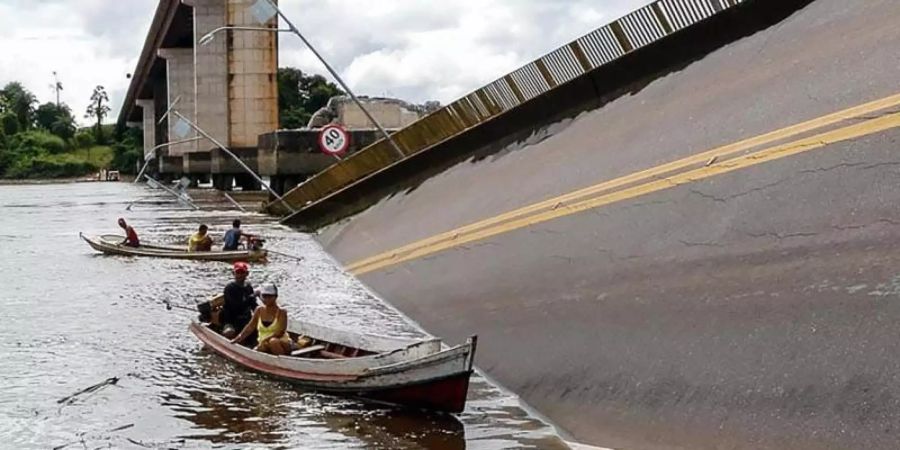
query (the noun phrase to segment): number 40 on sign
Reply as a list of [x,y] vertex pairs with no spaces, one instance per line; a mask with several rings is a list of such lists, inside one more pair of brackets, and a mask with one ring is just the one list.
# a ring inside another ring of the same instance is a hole
[[319,137],[319,144],[322,152],[330,155],[337,156],[344,154],[350,146],[350,137],[347,131],[343,127],[333,124],[325,127],[321,130]]

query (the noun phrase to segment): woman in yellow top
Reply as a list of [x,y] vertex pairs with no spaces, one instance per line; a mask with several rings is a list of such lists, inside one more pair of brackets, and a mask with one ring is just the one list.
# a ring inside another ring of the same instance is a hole
[[208,233],[208,228],[206,224],[201,224],[197,233],[191,236],[189,239],[188,252],[201,252],[210,251],[212,247],[212,240]]
[[255,350],[276,355],[285,355],[291,352],[292,342],[287,330],[288,317],[287,311],[279,307],[277,303],[278,292],[275,284],[267,284],[260,291],[263,304],[255,310],[250,322],[244,328],[238,336],[233,339],[231,343],[241,343],[256,329],[258,344]]

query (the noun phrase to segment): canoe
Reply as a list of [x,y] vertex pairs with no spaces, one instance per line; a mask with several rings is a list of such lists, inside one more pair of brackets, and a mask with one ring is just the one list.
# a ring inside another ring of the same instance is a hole
[[107,254],[129,256],[151,257],[177,259],[205,261],[219,261],[232,262],[237,261],[256,262],[266,260],[267,250],[210,251],[206,252],[189,252],[183,247],[166,246],[142,243],[140,247],[130,247],[119,244],[124,240],[124,236],[112,235],[104,235],[93,237],[87,237],[82,233],[78,234],[94,250]]
[[473,336],[463,344],[445,349],[439,339],[410,340],[350,332],[301,321],[289,320],[288,331],[294,341],[301,335],[311,339],[307,346],[288,355],[278,356],[262,353],[242,345],[234,344],[203,323],[193,322],[189,328],[205,346],[226,359],[252,371],[289,382],[302,388],[332,394],[350,396],[386,404],[455,413],[464,410],[470,377],[472,373],[477,338]]

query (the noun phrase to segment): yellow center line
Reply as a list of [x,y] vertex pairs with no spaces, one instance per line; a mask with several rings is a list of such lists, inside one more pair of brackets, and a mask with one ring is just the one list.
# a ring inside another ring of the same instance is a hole
[[348,271],[355,272],[367,266],[391,260],[399,255],[446,242],[456,240],[467,234],[508,221],[549,209],[557,209],[567,204],[602,192],[665,175],[678,170],[682,170],[696,164],[704,163],[714,158],[724,158],[758,146],[770,144],[776,141],[819,129],[894,106],[900,105],[900,93],[813,119],[764,134],[710,150],[668,163],[591,186],[505,213],[424,239],[356,262],[346,267]]
[[523,217],[463,235],[450,241],[444,241],[403,252],[396,250],[385,253],[385,257],[375,259],[369,264],[355,264],[351,272],[360,275],[468,243],[598,207],[630,199],[749,167],[822,148],[832,144],[869,135],[890,129],[900,127],[900,113],[894,113],[880,117],[794,141],[737,157],[730,160],[675,174],[669,177],[634,186],[532,215]]

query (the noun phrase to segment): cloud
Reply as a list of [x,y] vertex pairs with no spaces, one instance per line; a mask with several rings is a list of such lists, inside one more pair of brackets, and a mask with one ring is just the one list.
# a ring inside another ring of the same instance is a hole
[[80,123],[87,124],[88,120],[83,118],[93,88],[99,84],[106,87],[112,101],[113,112],[119,109],[129,82],[125,75],[133,69],[143,43],[145,33],[156,4],[155,0],[129,0],[125,2],[102,0],[67,0],[45,1],[23,0],[0,0],[0,86],[11,81],[21,81],[43,102],[54,100],[52,72],[56,71],[64,87],[60,99],[71,106]]
[[[418,102],[435,99],[447,103],[602,25],[649,2],[645,0],[614,0],[602,2],[602,7],[595,1],[547,1],[525,0],[493,1],[460,0],[439,3],[425,0],[396,0],[389,2],[366,0],[303,0],[298,2],[282,2],[283,9],[302,31],[336,67],[351,87],[358,93],[395,96]],[[281,61],[309,71],[321,71],[321,64],[292,36],[283,36],[281,42]]]
[[[568,1],[508,0],[481,1],[469,0],[438,2],[431,0],[280,0],[283,9],[358,94],[395,96],[412,101],[439,100],[445,104],[612,20],[649,2],[645,0]],[[81,118],[95,85],[104,85],[110,94],[114,115],[118,111],[130,81],[124,75],[133,71],[157,5],[157,0],[0,0],[0,85],[13,80],[21,81],[44,102],[53,99],[52,74],[55,70],[66,88],[61,97]],[[295,36],[281,34],[280,65],[299,67],[307,72],[326,73],[323,67]]]

